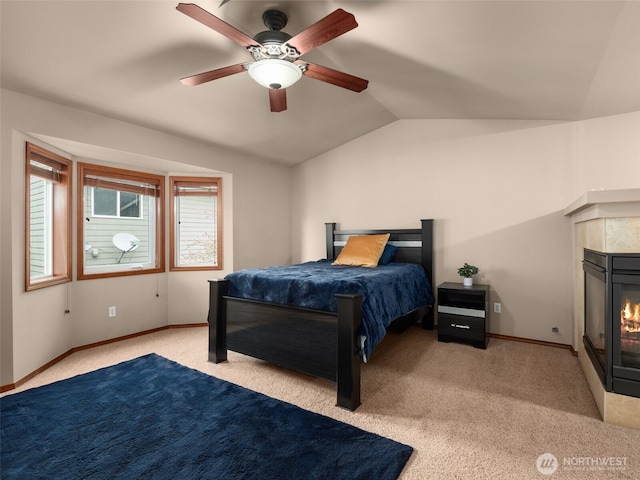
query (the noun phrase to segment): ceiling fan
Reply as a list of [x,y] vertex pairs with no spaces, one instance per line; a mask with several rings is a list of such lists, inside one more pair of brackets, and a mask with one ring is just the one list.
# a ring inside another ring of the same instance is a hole
[[363,91],[369,85],[367,80],[326,67],[301,60],[301,56],[313,49],[351,30],[358,26],[354,16],[342,9],[338,9],[293,37],[281,30],[287,25],[288,17],[280,10],[266,10],[262,17],[264,24],[269,30],[258,33],[252,38],[195,4],[180,3],[175,9],[234,41],[247,49],[253,57],[254,62],[245,62],[201,73],[181,79],[184,85],[193,86],[245,71],[257,82],[268,89],[271,112],[280,112],[287,109],[286,89],[300,79],[302,75],[357,92]]

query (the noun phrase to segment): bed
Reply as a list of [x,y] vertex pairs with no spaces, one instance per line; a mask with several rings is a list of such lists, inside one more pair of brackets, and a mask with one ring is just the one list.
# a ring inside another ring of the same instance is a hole
[[[403,284],[396,284],[397,279],[409,275],[403,268],[426,278],[426,299],[403,301],[382,301],[370,291],[368,282],[362,286],[358,277],[352,284],[340,277],[341,288],[333,287],[330,281],[322,285],[290,288],[283,294],[281,288],[265,286],[250,275],[260,273],[251,269],[235,272],[220,280],[210,280],[209,316],[209,361],[219,363],[227,360],[227,350],[251,356],[286,368],[333,381],[337,387],[337,405],[353,411],[360,405],[361,363],[368,359],[388,328],[402,328],[420,321],[424,329],[433,329],[434,318],[433,305],[433,220],[421,220],[421,227],[413,229],[369,230],[338,230],[335,223],[326,223],[326,260],[285,267],[274,267],[259,270],[281,273],[289,281],[290,274],[288,268],[301,269],[304,273],[319,271],[319,278],[327,279],[328,275],[341,270],[351,270],[367,277],[380,273],[396,279],[382,281],[392,285],[399,296],[407,287]],[[331,266],[351,237],[366,235],[378,236],[389,233],[388,244],[396,248],[392,263],[375,268]],[[315,288],[331,290],[331,301],[310,302]],[[371,302],[379,304],[399,304],[387,311],[372,309]],[[253,290],[247,288],[253,282]],[[382,321],[383,327],[375,323]]]

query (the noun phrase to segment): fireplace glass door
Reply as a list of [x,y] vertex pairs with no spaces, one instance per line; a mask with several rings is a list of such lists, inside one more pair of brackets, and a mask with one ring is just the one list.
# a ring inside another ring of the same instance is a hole
[[619,311],[614,313],[614,328],[620,332],[620,365],[624,367],[640,369],[640,284],[624,283],[620,284],[614,284],[614,294],[619,300]]
[[607,367],[606,322],[606,274],[604,268],[588,261],[584,261],[585,281],[585,341],[588,346],[588,353],[596,357],[593,360],[598,362],[597,369],[601,377],[604,378]]

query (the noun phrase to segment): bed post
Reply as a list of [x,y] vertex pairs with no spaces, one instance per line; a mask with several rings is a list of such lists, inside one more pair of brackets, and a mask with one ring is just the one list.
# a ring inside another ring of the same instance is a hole
[[[433,258],[434,260],[433,245],[433,229],[434,219],[421,219],[421,226],[422,248],[422,264],[425,269],[431,288],[435,295],[436,289],[434,273],[435,269]],[[423,329],[434,330],[434,315],[435,305],[432,305],[427,314],[423,319],[422,325]]]
[[361,376],[360,363],[361,362],[357,340],[361,319],[361,308],[362,294],[336,294],[338,331],[337,370],[336,374],[337,392],[337,406],[353,411],[360,405]]
[[226,334],[226,306],[223,300],[228,291],[228,280],[209,280],[210,285],[208,322],[209,324],[209,347],[208,362],[219,363],[227,361]]
[[335,260],[334,239],[334,234],[336,226],[336,223],[325,223],[326,241],[326,258],[330,260]]

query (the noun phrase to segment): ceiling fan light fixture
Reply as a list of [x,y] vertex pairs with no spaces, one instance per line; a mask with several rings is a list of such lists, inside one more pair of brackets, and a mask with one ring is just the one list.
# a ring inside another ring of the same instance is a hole
[[264,87],[274,89],[285,89],[296,83],[302,76],[302,71],[300,67],[290,61],[279,59],[264,59],[252,63],[248,68],[248,73],[253,80]]

